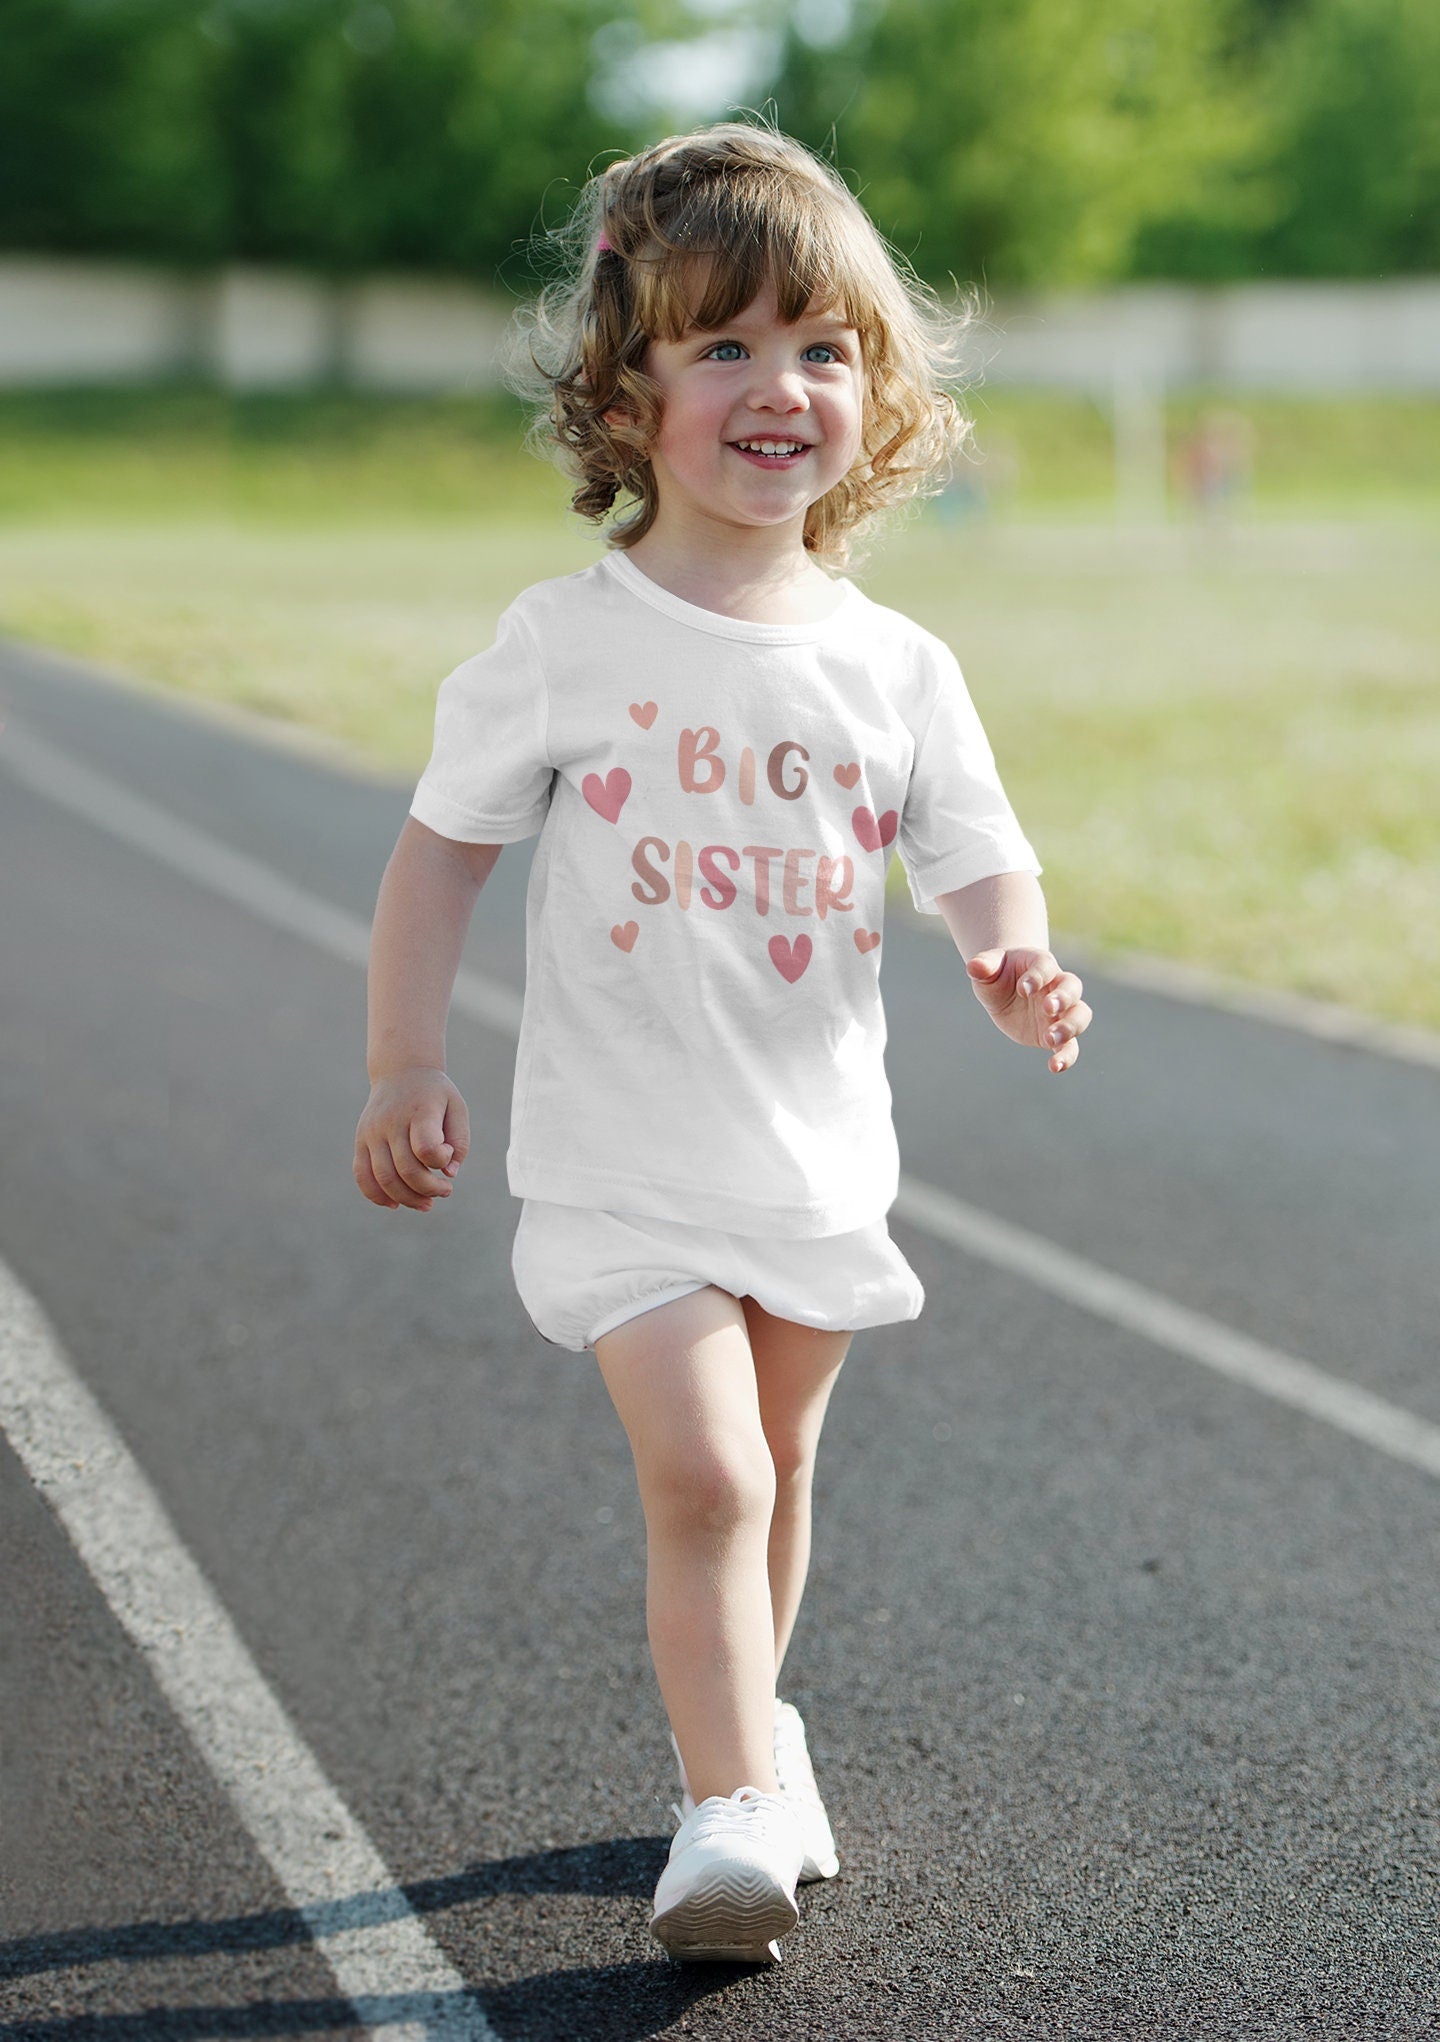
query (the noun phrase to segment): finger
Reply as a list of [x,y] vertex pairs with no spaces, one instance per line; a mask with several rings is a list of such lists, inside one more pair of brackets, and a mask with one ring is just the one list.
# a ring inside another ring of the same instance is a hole
[[1085,1030],[1093,1017],[1091,1008],[1082,1001],[1045,1027],[1045,1041],[1056,1048]]
[[414,1121],[409,1131],[410,1139],[392,1144],[392,1151],[396,1165],[405,1181],[422,1196],[437,1195],[448,1196],[454,1187],[444,1168],[450,1157],[449,1146],[442,1140],[437,1122]]
[[[399,1205],[418,1210],[429,1210],[433,1200],[421,1187],[413,1187],[402,1174],[394,1145],[380,1144],[372,1158],[375,1174],[383,1190]],[[410,1157],[407,1168],[420,1174],[419,1168]],[[403,1153],[408,1156],[408,1147]]]
[[383,1189],[376,1178],[368,1151],[357,1150],[354,1161],[354,1176],[359,1189],[369,1202],[386,1209],[395,1209],[396,1202]]
[[[451,1159],[451,1147],[445,1138],[439,1113],[428,1112],[414,1117],[406,1131],[410,1150],[418,1166],[439,1175],[444,1173],[445,1167]],[[404,1158],[396,1158],[403,1164]],[[416,1188],[429,1188],[422,1185]]]
[[450,1099],[445,1118],[444,1132],[453,1152],[447,1169],[453,1176],[469,1153],[470,1143],[470,1132],[468,1112],[462,1099],[456,1093]]
[[1043,1002],[1046,1015],[1058,1015],[1075,1005],[1080,999],[1084,985],[1077,975],[1064,971],[1055,982],[1046,988]]
[[1018,990],[1023,996],[1030,997],[1040,993],[1061,975],[1058,962],[1050,952],[1036,952],[1030,954],[1029,961],[1021,975]]
[[1053,1073],[1059,1074],[1072,1067],[1078,1058],[1079,1050],[1079,1043],[1072,1039],[1052,1054],[1049,1060],[1049,1067]]

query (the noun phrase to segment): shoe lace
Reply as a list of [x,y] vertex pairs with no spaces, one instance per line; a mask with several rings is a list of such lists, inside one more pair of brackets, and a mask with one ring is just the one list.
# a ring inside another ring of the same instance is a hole
[[[785,1807],[780,1797],[746,1785],[729,1797],[713,1796],[698,1806],[691,1840],[727,1831],[748,1833],[752,1827],[754,1810],[761,1807],[770,1809]],[[679,1805],[672,1803],[672,1809],[678,1820],[682,1820]]]

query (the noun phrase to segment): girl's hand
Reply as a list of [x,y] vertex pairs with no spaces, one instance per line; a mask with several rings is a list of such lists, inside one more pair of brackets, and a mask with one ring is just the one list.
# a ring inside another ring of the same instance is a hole
[[359,1190],[372,1203],[391,1210],[403,1206],[428,1213],[436,1197],[449,1197],[453,1180],[470,1147],[468,1113],[461,1094],[443,1070],[424,1067],[406,1067],[376,1079],[357,1129],[353,1171]]
[[966,964],[973,989],[997,1026],[1014,1040],[1027,1046],[1052,1049],[1048,1067],[1057,1074],[1074,1065],[1080,1052],[1077,1037],[1089,1026],[1093,1011],[1081,998],[1082,982],[1075,974],[1061,971],[1054,956],[1047,951],[1030,948],[981,952]]

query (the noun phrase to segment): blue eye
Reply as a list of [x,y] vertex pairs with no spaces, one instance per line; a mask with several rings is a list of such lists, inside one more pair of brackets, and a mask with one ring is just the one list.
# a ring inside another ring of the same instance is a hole
[[[741,344],[733,342],[714,343],[706,352],[706,359],[716,358],[724,349],[739,350]],[[829,343],[815,343],[805,350],[807,355],[819,350],[824,352],[838,360],[841,356],[838,349]]]

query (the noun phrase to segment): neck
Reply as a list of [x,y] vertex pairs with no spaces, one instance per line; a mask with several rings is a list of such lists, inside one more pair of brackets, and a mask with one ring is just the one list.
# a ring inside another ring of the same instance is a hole
[[648,532],[627,551],[634,564],[653,581],[681,599],[734,618],[758,622],[806,622],[828,615],[839,603],[835,581],[815,564],[803,547],[803,520],[780,528],[721,529],[703,534],[680,532],[673,523],[657,519]]

